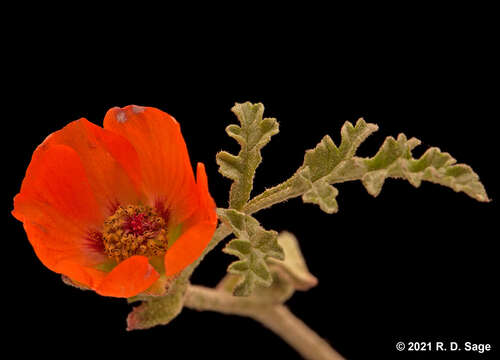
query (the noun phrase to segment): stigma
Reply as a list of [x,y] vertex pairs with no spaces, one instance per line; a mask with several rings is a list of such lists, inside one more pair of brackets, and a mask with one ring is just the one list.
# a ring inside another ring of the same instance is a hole
[[167,227],[164,219],[159,215],[151,207],[142,205],[128,205],[127,207],[119,206],[112,216],[105,219],[102,234],[104,251],[108,257],[120,262],[134,255],[140,255],[148,257],[163,255],[167,250],[168,245],[167,232]]

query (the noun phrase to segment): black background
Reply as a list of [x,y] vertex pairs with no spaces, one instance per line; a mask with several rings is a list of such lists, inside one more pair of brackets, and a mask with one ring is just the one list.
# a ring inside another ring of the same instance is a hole
[[[265,115],[278,118],[281,130],[263,150],[264,161],[256,175],[254,195],[288,178],[302,163],[304,151],[315,146],[326,133],[338,144],[342,123],[363,117],[381,128],[359,149],[359,155],[373,156],[385,137],[403,132],[424,142],[415,152],[417,156],[430,146],[437,146],[477,171],[493,202],[480,203],[452,190],[424,182],[418,190],[402,180],[388,180],[378,198],[372,198],[359,182],[338,185],[339,214],[327,215],[316,206],[295,199],[255,215],[267,229],[292,231],[299,240],[312,273],[319,278],[319,286],[305,293],[297,292],[287,305],[348,359],[429,357],[444,358],[444,354],[396,353],[396,341],[470,341],[498,345],[493,326],[498,326],[498,253],[496,249],[498,220],[497,133],[498,80],[488,21],[476,23],[444,14],[439,18],[427,17],[409,23],[403,18],[390,25],[382,21],[359,31],[357,23],[337,28],[332,27],[328,17],[307,28],[291,21],[288,28],[277,26],[258,35],[235,21],[211,37],[203,35],[209,24],[201,24],[196,35],[188,35],[189,26],[164,29],[163,37],[114,38],[116,30],[101,36],[98,46],[86,31],[55,43],[50,42],[66,27],[41,34],[34,32],[28,46],[23,44],[12,68],[11,104],[6,137],[8,166],[7,191],[8,245],[4,311],[12,339],[24,339],[41,353],[57,357],[84,351],[115,356],[132,355],[194,358],[202,353],[209,358],[253,358],[278,353],[281,359],[299,358],[282,340],[249,319],[186,310],[169,325],[145,331],[125,332],[125,318],[131,307],[123,300],[103,297],[63,285],[58,275],[43,267],[34,255],[20,223],[10,216],[13,196],[17,193],[34,148],[49,134],[81,116],[99,125],[109,107],[132,104],[155,106],[175,116],[181,125],[193,164],[200,161],[206,164],[211,192],[219,207],[226,206],[230,182],[218,174],[214,155],[221,150],[238,151],[237,144],[224,133],[225,126],[236,121],[230,109],[235,102],[264,102]],[[233,258],[220,252],[220,246],[199,266],[191,282],[214,287]],[[217,41],[237,27],[247,31],[223,44]],[[492,354],[477,356],[478,360],[491,358]]]

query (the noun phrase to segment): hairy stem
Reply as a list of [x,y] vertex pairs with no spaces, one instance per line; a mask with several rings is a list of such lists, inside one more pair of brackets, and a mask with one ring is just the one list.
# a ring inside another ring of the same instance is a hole
[[214,311],[226,314],[237,315],[249,317],[259,322],[279,336],[291,346],[306,359],[313,360],[335,360],[344,359],[341,355],[331,348],[329,344],[289,311],[286,306],[279,304],[278,305],[272,304],[266,305],[250,297],[236,297],[222,291],[211,289],[201,286],[190,285],[187,290],[184,305],[189,308],[201,311]]
[[244,206],[242,211],[250,215],[262,209],[267,208],[273,205],[287,200],[298,196],[302,195],[303,191],[298,190],[294,183],[297,181],[296,174],[286,181],[267,190],[251,199],[248,203]]
[[[243,207],[242,211],[249,215],[271,206],[288,200],[303,195],[309,188],[300,181],[299,173],[304,167],[300,167],[294,175],[284,182],[266,190],[253,198]],[[352,159],[362,159],[354,157],[347,160],[340,162],[338,166],[338,170],[333,178],[331,175],[327,182],[332,185],[349,181],[354,181],[361,180],[366,171],[358,165],[355,170],[351,169],[351,173],[345,173],[342,171],[344,166]]]

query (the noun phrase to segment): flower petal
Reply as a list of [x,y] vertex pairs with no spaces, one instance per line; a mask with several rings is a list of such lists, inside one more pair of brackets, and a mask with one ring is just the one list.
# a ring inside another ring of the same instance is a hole
[[174,222],[179,223],[191,215],[197,205],[194,177],[187,150],[178,122],[171,116],[155,108],[131,105],[124,108],[115,107],[109,110],[104,119],[104,127],[125,137],[134,147],[139,157],[143,178],[144,188],[152,207],[161,202],[168,211],[176,210],[168,215],[175,217]]
[[137,203],[141,198],[141,186],[139,159],[132,145],[124,137],[102,128],[82,118],[69,124],[62,129],[50,135],[44,143],[49,144],[60,144],[69,146],[76,151],[82,163],[90,185],[100,206],[107,215],[111,215],[119,204]]
[[199,199],[200,204],[198,213],[196,215],[201,219],[206,220],[216,225],[217,221],[216,209],[216,205],[214,201],[209,192],[208,186],[208,182],[206,173],[205,168],[203,163],[197,163],[197,187]]
[[67,276],[72,280],[91,289],[95,289],[103,280],[106,277],[107,273],[90,267],[83,266],[79,263],[74,261],[68,260],[64,260],[57,264],[57,272],[63,274]]
[[21,187],[20,195],[22,195],[22,207],[14,206],[13,215],[19,220],[24,222],[37,212],[29,210],[30,201],[34,204],[42,204],[54,209],[57,213],[73,222],[86,227],[99,227],[104,219],[89,183],[80,159],[75,151],[66,145],[54,145],[44,143],[35,150]]
[[202,253],[213,236],[217,223],[217,218],[215,210],[215,203],[208,191],[208,184],[204,166],[201,162],[197,164],[197,188],[199,205],[196,211],[190,219],[184,223],[189,227],[175,242],[168,250],[165,256],[165,264],[166,276],[174,275],[181,271],[187,266],[194,262]]
[[22,184],[20,193],[14,198],[14,209],[12,213],[18,220],[22,221],[28,238],[41,262],[51,270],[68,276],[86,285],[90,285],[99,282],[99,272],[88,268],[87,275],[83,276],[84,268],[97,264],[104,260],[104,255],[98,251],[92,242],[88,242],[88,231],[101,225],[103,219],[79,158],[75,151],[67,146],[44,143],[37,148],[34,153]]
[[64,274],[71,277],[69,273],[63,272],[57,265],[64,260],[69,260],[77,262],[83,266],[94,266],[108,260],[102,251],[102,244],[97,242],[90,237],[89,229],[82,223],[75,221],[59,212],[51,205],[29,197],[22,193],[15,196],[14,203],[15,208],[13,212],[14,216],[23,222],[27,236],[35,251],[38,257],[46,267],[56,272]]
[[121,297],[127,298],[137,295],[150,287],[160,276],[156,270],[149,263],[147,257],[136,255],[125,260],[119,264],[109,273],[106,276],[100,284],[95,290],[99,294],[104,296]]
[[215,229],[215,225],[210,222],[206,221],[204,222],[200,222],[186,230],[167,251],[165,257],[165,272],[166,276],[175,275],[192,263],[200,256],[210,241]]

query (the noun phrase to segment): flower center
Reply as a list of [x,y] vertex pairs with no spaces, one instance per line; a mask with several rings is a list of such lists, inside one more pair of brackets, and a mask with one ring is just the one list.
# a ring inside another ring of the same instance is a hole
[[119,262],[122,261],[134,255],[141,255],[149,257],[165,254],[168,245],[166,224],[163,218],[156,213],[151,207],[139,205],[129,205],[125,207],[121,206],[109,217],[105,220],[102,234],[105,254]]

